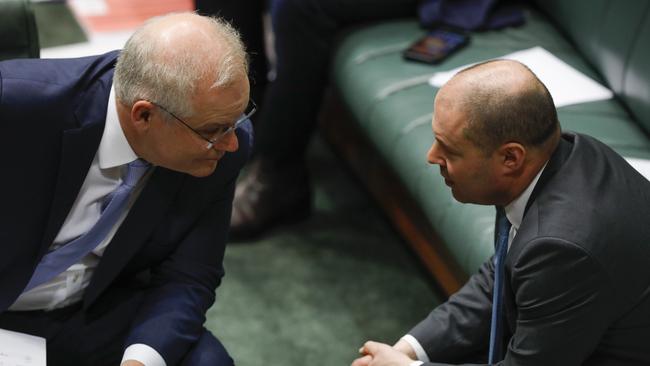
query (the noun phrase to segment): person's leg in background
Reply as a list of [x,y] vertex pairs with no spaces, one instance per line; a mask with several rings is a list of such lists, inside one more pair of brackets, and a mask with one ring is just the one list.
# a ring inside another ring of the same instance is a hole
[[257,103],[259,108],[261,108],[265,90],[268,82],[267,76],[269,67],[265,51],[263,16],[266,8],[266,1],[262,0],[195,0],[195,7],[198,12],[203,15],[215,15],[223,18],[232,24],[240,33],[247,51],[250,56],[250,70],[249,77],[251,81],[251,97]]
[[362,22],[416,16],[417,0],[271,0],[270,8],[275,39],[276,67],[276,79],[268,85],[263,107],[257,121],[255,154],[247,176],[238,184],[234,202],[230,235],[234,240],[247,238],[260,233],[276,224],[292,221],[308,215],[311,201],[308,174],[304,159],[305,151],[316,124],[317,114],[327,82],[329,63],[337,32],[347,26]]

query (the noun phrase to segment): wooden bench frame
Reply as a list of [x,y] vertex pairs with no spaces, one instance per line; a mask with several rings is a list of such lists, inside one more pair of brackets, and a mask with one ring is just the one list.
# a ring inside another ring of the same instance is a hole
[[339,92],[333,88],[326,93],[320,115],[319,124],[320,130],[327,142],[332,145],[336,153],[345,161],[378,203],[394,226],[422,261],[428,272],[432,275],[442,294],[448,296],[456,292],[467,280],[467,276],[453,258],[413,197],[401,183],[391,167],[384,161],[378,157],[377,149],[364,134],[341,98]]

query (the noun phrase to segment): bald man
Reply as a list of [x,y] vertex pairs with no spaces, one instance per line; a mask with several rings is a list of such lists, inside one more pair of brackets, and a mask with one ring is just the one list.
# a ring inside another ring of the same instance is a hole
[[455,295],[434,310],[393,346],[369,341],[359,350],[363,354],[352,366],[402,366],[455,364],[542,365],[650,365],[650,224],[650,183],[607,146],[588,136],[561,132],[552,98],[542,83],[523,65],[514,61],[490,61],[464,70],[443,86],[436,96],[432,126],[435,140],[428,154],[429,163],[437,165],[454,198],[460,202],[497,206],[495,256],[485,263]]
[[249,118],[254,109],[249,97],[246,54],[236,31],[222,20],[190,14],[174,14],[149,21],[130,38],[122,51],[76,59],[46,60],[14,60],[0,63],[0,134],[6,138],[0,148],[0,162],[7,173],[0,182],[3,201],[0,228],[0,328],[46,337],[48,365],[232,365],[232,359],[214,336],[203,327],[206,312],[213,303],[223,274],[222,260],[226,241],[236,178],[250,151],[251,131]]

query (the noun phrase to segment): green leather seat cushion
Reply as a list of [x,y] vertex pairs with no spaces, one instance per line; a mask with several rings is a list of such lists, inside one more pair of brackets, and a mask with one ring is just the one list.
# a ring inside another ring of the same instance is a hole
[[0,60],[16,58],[39,57],[40,51],[37,32],[34,15],[28,1],[24,0],[0,0]]
[[[413,19],[398,20],[365,27],[352,32],[344,38],[334,58],[333,78],[345,102],[369,139],[395,171],[404,185],[421,206],[430,221],[457,261],[467,273],[473,273],[493,251],[494,208],[474,205],[464,205],[456,202],[438,173],[438,169],[427,164],[426,153],[433,140],[430,124],[434,97],[437,90],[428,84],[428,80],[435,72],[449,70],[462,65],[501,56],[512,52],[540,45],[583,73],[599,82],[605,83],[598,74],[547,18],[533,10],[527,10],[527,24],[521,27],[473,34],[470,44],[440,64],[435,66],[403,61],[401,51],[424,33]],[[625,156],[650,157],[650,142],[641,128],[633,121],[617,99],[567,106],[559,109],[559,115],[563,129],[586,133],[600,139]]]

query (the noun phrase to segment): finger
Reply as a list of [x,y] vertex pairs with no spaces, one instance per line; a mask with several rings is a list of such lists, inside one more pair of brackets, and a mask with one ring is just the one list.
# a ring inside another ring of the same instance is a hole
[[380,349],[383,344],[378,342],[371,341],[367,341],[362,348],[363,352],[361,353],[364,354],[375,355]]
[[368,366],[372,360],[372,356],[368,355],[366,355],[355,360],[351,365],[352,366]]

